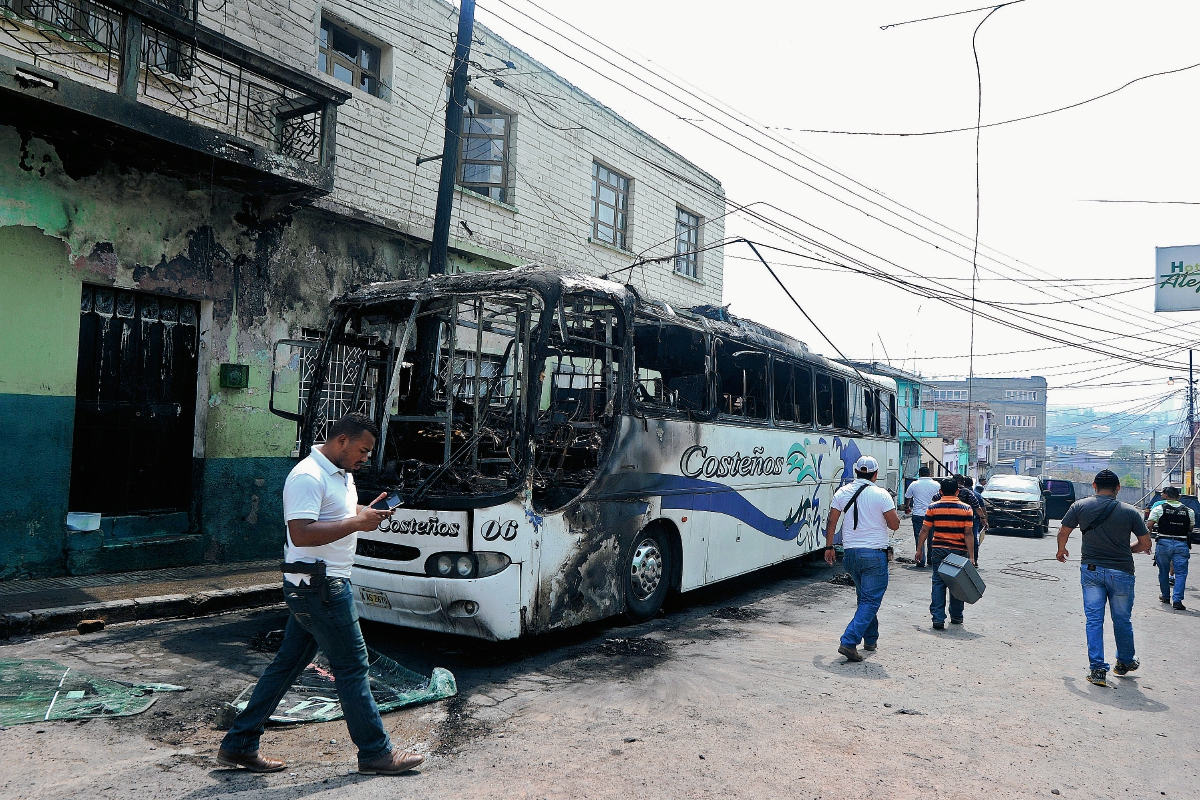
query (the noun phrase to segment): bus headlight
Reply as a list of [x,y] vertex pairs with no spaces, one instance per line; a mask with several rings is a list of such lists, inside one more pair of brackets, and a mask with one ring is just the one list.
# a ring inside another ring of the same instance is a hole
[[435,577],[468,579],[491,576],[501,572],[511,564],[511,558],[505,554],[496,552],[482,552],[478,553],[445,553],[433,554],[427,559],[425,568],[428,575]]
[[475,554],[477,565],[477,577],[485,577],[496,574],[504,570],[511,562],[511,558],[505,554],[496,552],[481,552]]

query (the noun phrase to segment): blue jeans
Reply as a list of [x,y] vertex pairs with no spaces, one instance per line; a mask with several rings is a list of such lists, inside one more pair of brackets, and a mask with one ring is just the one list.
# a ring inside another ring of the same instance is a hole
[[[1159,538],[1156,545],[1155,556],[1159,571],[1160,596],[1169,597],[1176,602],[1182,602],[1188,571],[1188,566],[1190,555],[1187,542],[1180,540]],[[1174,590],[1172,594],[1169,579],[1169,574],[1172,566],[1174,567],[1175,581]]]
[[966,556],[966,554],[958,551],[941,548],[932,550],[930,563],[933,570],[932,581],[932,592],[930,610],[934,622],[944,624],[946,620],[946,611],[947,597],[949,593],[949,605],[950,618],[957,620],[964,620],[965,602],[958,599],[948,592],[948,587],[939,573],[938,568],[946,556],[953,553]]
[[[920,533],[924,523],[925,517],[914,515],[911,517],[914,532],[915,544],[919,544],[920,538]],[[927,541],[924,553],[919,552],[915,553],[914,559],[917,564],[923,564],[928,562],[932,544],[932,536]]]
[[841,644],[850,647],[857,647],[858,643],[876,644],[879,634],[877,615],[888,584],[889,574],[886,552],[882,550],[862,548],[849,548],[844,550],[844,565],[854,582],[857,593],[857,608],[854,616],[841,637]]
[[1111,612],[1114,635],[1117,647],[1117,662],[1131,664],[1135,658],[1134,638],[1131,615],[1134,599],[1135,575],[1120,570],[1096,566],[1092,569],[1084,562],[1081,566],[1081,581],[1086,622],[1086,631],[1090,668],[1108,670],[1110,665],[1104,660],[1104,643],[1103,632],[1106,602]]
[[342,710],[351,738],[358,748],[360,763],[390,754],[392,747],[369,687],[367,650],[359,626],[351,583],[344,578],[328,578],[328,601],[318,594],[298,591],[296,587],[284,581],[284,596],[290,611],[282,644],[275,658],[258,680],[247,706],[237,717],[220,746],[232,754],[257,753],[265,724],[301,672],[311,663],[319,648],[328,659]]

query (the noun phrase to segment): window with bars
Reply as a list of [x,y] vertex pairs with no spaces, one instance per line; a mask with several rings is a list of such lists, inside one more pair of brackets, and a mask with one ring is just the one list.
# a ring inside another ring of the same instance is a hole
[[321,24],[318,61],[318,69],[336,79],[377,97],[383,97],[383,85],[380,77],[381,49],[366,42],[323,17]]
[[676,248],[675,271],[692,278],[699,278],[699,247],[700,217],[687,211],[681,207],[677,207],[676,232]]
[[593,239],[626,250],[627,223],[630,182],[629,178],[594,162],[593,167],[592,195],[593,209]]
[[1030,390],[1006,390],[1005,395],[1007,400],[1024,401],[1032,402],[1037,401],[1038,392]]
[[466,102],[460,158],[459,184],[465,189],[501,202],[508,202],[508,158],[512,117],[473,97],[468,97]]
[[1004,440],[1001,450],[1004,452],[1018,452],[1023,453],[1030,452],[1034,452],[1037,444],[1036,440]]
[[1038,417],[1031,415],[1005,415],[1005,426],[1010,427],[1037,427],[1038,423]]
[[946,401],[960,401],[968,399],[968,390],[938,390],[936,389],[932,391],[932,399]]

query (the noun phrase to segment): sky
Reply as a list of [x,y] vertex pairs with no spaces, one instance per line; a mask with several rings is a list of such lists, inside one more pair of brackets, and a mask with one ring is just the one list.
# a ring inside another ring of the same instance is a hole
[[[901,25],[897,23],[972,9],[976,2],[685,2],[674,0],[478,0],[477,20],[720,179],[731,204],[748,204],[792,232],[735,213],[727,219],[726,236],[740,236],[814,258],[761,250],[818,326],[847,357],[887,361],[930,377],[964,377],[972,365],[977,376],[1045,376],[1051,405],[1106,409],[1179,407],[1187,372],[1188,346],[1200,343],[1200,312],[1153,313],[1154,247],[1200,243],[1200,162],[1195,153],[1200,67],[1137,82],[1106,98],[1040,118],[982,129],[979,138],[979,246],[974,337],[970,313],[944,302],[972,292],[972,253],[976,216],[976,113],[979,96],[972,37],[988,10]],[[1199,63],[1200,4],[1184,2],[1080,2],[1025,0],[994,11],[976,34],[984,125],[1067,106],[1111,91],[1138,77]],[[838,354],[801,315],[744,243],[724,250],[724,299],[732,311],[792,334],[826,356]],[[897,133],[971,128],[965,132],[907,137],[812,133],[805,130]],[[538,20],[650,82],[642,84],[542,26]],[[816,259],[884,272],[887,277],[857,274]],[[554,19],[535,2],[602,44]]]

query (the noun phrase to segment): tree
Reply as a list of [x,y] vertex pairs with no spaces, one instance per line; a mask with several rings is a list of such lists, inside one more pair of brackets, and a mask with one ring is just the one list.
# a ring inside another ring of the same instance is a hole
[[1127,474],[1122,476],[1121,477],[1121,484],[1123,487],[1136,488],[1141,488],[1142,481],[1136,476],[1132,474]]

